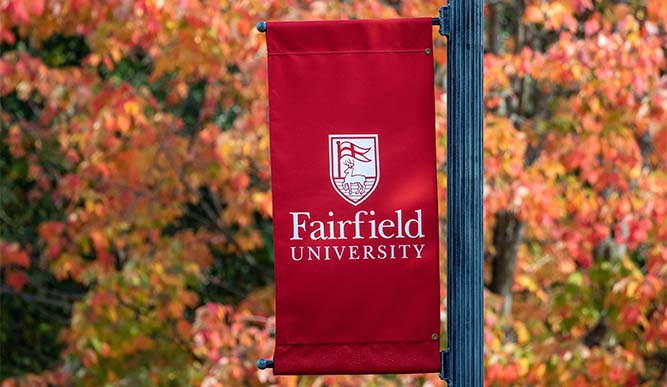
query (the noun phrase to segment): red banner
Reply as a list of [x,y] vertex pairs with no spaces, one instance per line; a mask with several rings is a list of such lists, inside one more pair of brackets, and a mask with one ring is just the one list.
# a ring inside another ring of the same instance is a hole
[[275,374],[334,374],[439,372],[439,287],[433,72],[431,18],[381,20],[301,22],[268,22],[270,126],[277,307]]

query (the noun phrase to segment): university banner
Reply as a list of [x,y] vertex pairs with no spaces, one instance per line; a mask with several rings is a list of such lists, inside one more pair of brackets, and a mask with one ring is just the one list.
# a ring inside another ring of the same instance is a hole
[[275,374],[342,374],[438,372],[440,334],[438,246],[432,41],[431,18],[354,21],[268,22],[267,29],[269,64],[270,141],[272,170],[276,303],[276,323]]

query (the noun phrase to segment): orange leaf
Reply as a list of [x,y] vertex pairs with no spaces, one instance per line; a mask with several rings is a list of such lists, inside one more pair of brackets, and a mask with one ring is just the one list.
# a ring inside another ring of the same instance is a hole
[[191,335],[192,327],[190,323],[188,321],[184,320],[179,320],[176,327],[178,333],[183,339],[188,340],[190,339]]

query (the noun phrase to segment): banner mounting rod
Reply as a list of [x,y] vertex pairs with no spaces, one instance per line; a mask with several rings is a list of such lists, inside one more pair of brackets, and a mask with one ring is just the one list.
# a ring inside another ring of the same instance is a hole
[[[432,26],[439,26],[439,31],[440,35],[445,36],[449,36],[449,26],[450,4],[440,7],[439,12],[439,17],[432,17]],[[262,33],[265,33],[267,30],[267,21],[259,21],[256,26],[257,30]]]
[[263,370],[269,368],[273,368],[274,366],[274,361],[272,360],[267,360],[262,358],[257,361],[257,368],[261,370]]

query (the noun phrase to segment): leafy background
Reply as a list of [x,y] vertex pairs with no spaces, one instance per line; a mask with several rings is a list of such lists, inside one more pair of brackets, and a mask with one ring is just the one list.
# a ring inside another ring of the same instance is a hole
[[[278,377],[255,368],[255,359],[271,356],[273,343],[272,237],[267,120],[267,85],[265,37],[253,29],[257,20],[379,18],[435,15],[440,3],[430,1],[164,0],[0,0],[0,269],[1,273],[0,376],[2,386],[262,386],[442,386],[436,375],[309,377]],[[492,386],[667,386],[667,34],[667,8],[662,0],[488,0],[486,4],[485,103],[485,344],[486,384]],[[445,40],[435,36],[438,166],[442,228],[445,220]]]

